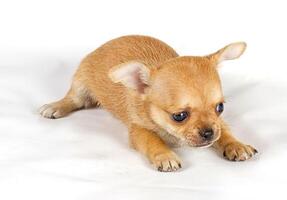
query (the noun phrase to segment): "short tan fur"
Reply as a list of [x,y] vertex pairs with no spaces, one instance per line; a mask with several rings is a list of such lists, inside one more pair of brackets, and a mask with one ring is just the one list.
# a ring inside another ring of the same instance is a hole
[[249,145],[245,145],[233,137],[229,129],[220,116],[224,98],[217,69],[218,64],[226,60],[238,58],[245,50],[246,44],[242,42],[233,43],[212,54],[205,56],[180,56],[169,46],[161,41],[151,37],[133,35],[135,36],[125,36],[109,41],[90,54],[83,60],[74,76],[71,88],[63,99],[56,102],[44,105],[40,109],[41,115],[48,118],[60,118],[75,110],[91,107],[103,107],[119,119],[128,127],[131,146],[146,156],[153,165],[160,171],[174,171],[182,167],[181,161],[177,155],[172,151],[171,146],[187,145],[196,147],[203,146],[212,146],[221,151],[228,160],[241,161],[251,158],[257,151]]

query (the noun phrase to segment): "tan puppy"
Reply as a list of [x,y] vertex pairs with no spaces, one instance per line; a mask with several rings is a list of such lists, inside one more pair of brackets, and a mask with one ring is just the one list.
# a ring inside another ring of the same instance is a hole
[[249,159],[257,152],[253,147],[244,144],[235,139],[227,126],[220,117],[223,107],[224,100],[219,77],[217,71],[218,64],[224,61],[237,58],[245,51],[246,43],[233,43],[210,55],[201,57],[193,56],[180,57],[173,49],[166,44],[154,38],[143,36],[125,36],[110,41],[105,44],[87,56],[82,62],[74,77],[72,85],[66,96],[59,101],[45,105],[40,108],[41,115],[48,118],[60,118],[77,109],[101,106],[109,111],[126,124],[128,128],[131,146],[146,156],[153,165],[160,171],[174,171],[181,168],[181,162],[178,156],[167,145],[180,145],[187,144],[195,147],[208,146],[212,145],[220,151],[228,160],[241,161]]

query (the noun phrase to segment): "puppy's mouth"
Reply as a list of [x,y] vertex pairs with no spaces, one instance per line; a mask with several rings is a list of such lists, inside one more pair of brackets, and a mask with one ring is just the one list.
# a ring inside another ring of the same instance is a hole
[[207,142],[200,144],[196,144],[192,146],[196,147],[203,147],[201,148],[209,147],[213,145],[214,141],[210,141],[212,142]]
[[194,147],[200,147],[204,148],[212,146],[219,138],[221,136],[218,136],[212,140],[199,141],[193,140],[194,141],[190,140],[188,141],[188,145]]

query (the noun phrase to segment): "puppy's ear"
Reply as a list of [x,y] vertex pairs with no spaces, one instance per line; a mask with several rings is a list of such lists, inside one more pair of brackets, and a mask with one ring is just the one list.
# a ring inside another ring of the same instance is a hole
[[213,60],[218,64],[226,60],[232,60],[238,58],[242,55],[245,50],[247,45],[246,44],[245,42],[235,42],[237,43],[232,43],[228,45],[223,48],[212,54],[207,56],[209,58]]
[[136,61],[131,61],[112,67],[110,70],[108,74],[111,80],[115,83],[121,83],[128,88],[133,89],[137,91],[142,94],[143,92],[144,94],[144,89],[148,86],[148,82],[150,74],[150,71],[148,67],[144,64],[140,62]]

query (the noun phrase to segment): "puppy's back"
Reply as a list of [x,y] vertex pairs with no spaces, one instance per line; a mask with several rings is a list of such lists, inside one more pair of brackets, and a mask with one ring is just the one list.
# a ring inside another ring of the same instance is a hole
[[74,82],[79,83],[89,90],[101,104],[106,109],[110,111],[124,122],[128,120],[127,109],[127,100],[126,90],[122,85],[113,83],[108,76],[108,72],[110,68],[116,65],[133,60],[140,60],[150,67],[154,67],[167,60],[178,56],[178,54],[169,46],[161,41],[151,37],[133,35],[135,36],[124,36],[110,41],[106,43],[87,56],[82,62],[74,78]]

